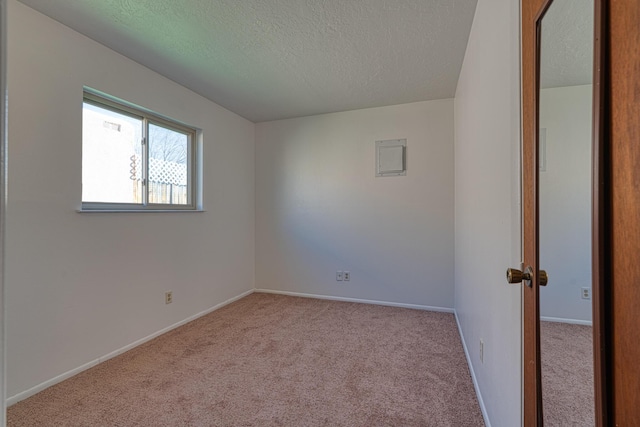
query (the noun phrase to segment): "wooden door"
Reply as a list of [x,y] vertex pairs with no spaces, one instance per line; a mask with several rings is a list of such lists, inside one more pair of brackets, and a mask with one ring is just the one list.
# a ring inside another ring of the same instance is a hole
[[609,126],[606,130],[609,140],[608,174],[610,191],[608,215],[610,255],[607,272],[610,282],[605,290],[608,327],[610,332],[606,344],[607,368],[609,391],[608,396],[610,412],[608,419],[613,426],[640,426],[640,281],[635,276],[640,261],[640,0],[609,0],[608,15],[609,38],[608,43],[609,59],[607,93]]
[[538,187],[537,183],[538,165],[536,142],[538,124],[537,113],[538,90],[537,79],[537,32],[536,19],[547,0],[522,0],[521,5],[522,98],[522,207],[523,269],[530,265],[534,273],[534,277],[529,286],[523,286],[523,386],[524,397],[523,406],[524,426],[542,426],[542,405],[540,356],[539,289],[537,273],[539,269],[538,254],[538,220],[537,213]]
[[[524,286],[523,327],[523,391],[524,395],[523,414],[525,426],[543,426],[543,416],[540,357],[539,255],[538,178],[538,139],[539,119],[538,106],[540,89],[539,85],[540,27],[541,19],[554,0],[521,0],[522,95],[522,192],[523,268],[531,267],[533,277],[528,286]],[[592,195],[593,241],[592,267],[594,354],[595,414],[597,426],[607,425],[607,411],[608,381],[606,373],[610,358],[606,351],[607,327],[607,280],[608,274],[607,251],[608,231],[606,222],[608,217],[606,209],[609,183],[607,176],[607,139],[605,134],[608,122],[606,96],[606,51],[603,39],[607,25],[603,11],[607,0],[595,0],[594,21],[593,116],[593,190]]]
[[[640,0],[595,0],[594,118],[593,205],[593,288],[594,361],[596,424],[600,426],[640,426],[640,341],[637,334],[640,329],[640,285],[635,277],[640,257]],[[536,130],[537,126],[536,39],[536,21],[549,0],[521,0],[522,28],[523,187],[522,194],[523,216],[523,262],[538,272],[537,163]],[[524,426],[542,426],[539,349],[539,297],[536,276],[531,287],[524,287],[524,366]]]

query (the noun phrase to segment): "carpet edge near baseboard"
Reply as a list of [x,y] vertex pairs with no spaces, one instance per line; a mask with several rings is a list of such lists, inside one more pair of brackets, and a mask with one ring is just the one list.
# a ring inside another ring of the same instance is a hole
[[578,319],[562,318],[544,316],[540,316],[540,320],[543,321],[558,323],[562,323],[578,325],[587,326],[593,326],[592,321]]
[[282,295],[307,298],[322,299],[327,300],[368,304],[404,308],[415,309],[429,311],[449,313],[453,314],[455,309],[446,307],[430,306],[413,304],[375,300],[361,299],[357,298],[334,296],[330,295],[310,294],[297,292],[265,289],[254,289],[254,293],[262,293]]
[[456,310],[453,311],[456,322],[467,362],[478,401],[485,424],[486,427],[491,427],[491,425],[486,407],[485,406],[474,369],[467,346],[461,326],[459,318]]
[[217,310],[255,292],[253,288],[236,296],[226,300],[214,306],[197,313],[171,325],[109,353],[86,363],[76,368],[70,370],[6,399],[5,404],[7,407],[26,399],[52,386],[76,375],[99,364],[128,351],[161,335]]

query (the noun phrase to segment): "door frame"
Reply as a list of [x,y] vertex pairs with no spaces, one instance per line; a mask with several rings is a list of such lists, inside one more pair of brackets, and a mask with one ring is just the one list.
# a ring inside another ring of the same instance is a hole
[[593,337],[594,388],[595,422],[597,427],[608,426],[609,393],[607,367],[609,361],[606,340],[609,335],[609,313],[607,309],[606,296],[607,277],[609,269],[609,255],[610,251],[607,208],[609,204],[608,152],[607,129],[608,129],[609,111],[606,93],[608,82],[606,38],[607,23],[606,0],[594,0],[594,39],[593,94],[592,153],[592,311]]
[[637,338],[637,330],[640,323],[640,288],[635,277],[640,249],[640,146],[638,142],[640,134],[640,107],[638,70],[640,70],[640,11],[637,0],[605,0],[604,7],[606,16],[601,23],[607,27],[603,33],[607,39],[602,41],[605,48],[603,66],[606,79],[602,92],[605,104],[604,113],[606,120],[603,132],[605,136],[603,175],[605,193],[603,214],[606,228],[601,231],[607,258],[603,263],[605,324],[604,346],[607,419],[610,424],[623,426],[638,425],[640,386],[640,344]]
[[[523,286],[523,423],[525,427],[543,426],[543,417],[540,356],[539,288],[538,279],[539,263],[538,170],[539,86],[540,30],[539,23],[553,0],[521,0],[522,117],[522,227],[523,269],[530,265],[534,271],[530,286]],[[608,187],[607,123],[609,119],[606,93],[607,81],[607,53],[606,49],[607,19],[607,0],[594,0],[594,37],[592,153],[592,288],[595,419],[597,427],[607,425],[609,394],[606,373],[609,365],[607,356],[608,318],[606,285],[609,268],[607,255],[609,247],[607,225]]]

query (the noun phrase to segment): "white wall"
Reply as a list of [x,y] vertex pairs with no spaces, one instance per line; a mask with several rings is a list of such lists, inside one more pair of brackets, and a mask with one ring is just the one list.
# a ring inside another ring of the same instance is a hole
[[[337,113],[256,124],[256,287],[273,290],[449,308],[453,308],[453,100],[441,100]],[[375,140],[407,138],[408,176],[375,178]],[[352,276],[350,282],[335,282],[335,272],[339,270],[349,270]]]
[[546,171],[540,172],[540,258],[541,268],[546,270],[550,279],[549,284],[540,291],[540,316],[558,319],[590,322],[592,317],[592,300],[581,299],[581,287],[591,288],[591,195],[592,85],[542,89],[540,100],[540,127],[546,129]]
[[[10,166],[6,253],[6,279],[8,396],[10,397],[118,349],[253,288],[254,279],[254,124],[232,113],[13,0],[9,1],[9,140]],[[204,213],[77,214],[81,199],[81,127],[83,84],[204,129]],[[174,303],[164,305],[164,291],[173,290]]]
[[6,97],[7,97],[6,73],[7,67],[6,17],[6,0],[0,0],[0,111],[0,426],[4,426],[6,422],[5,397],[5,324],[5,299],[4,294],[5,249],[4,240],[5,242],[6,194],[6,167],[7,121]]
[[[505,268],[520,265],[519,158],[520,154],[519,41],[519,3],[511,0],[478,0],[476,12],[458,85],[455,100],[455,308],[486,417],[493,426],[515,426],[521,424],[521,286],[506,285]],[[480,363],[479,340],[484,340],[484,363]]]

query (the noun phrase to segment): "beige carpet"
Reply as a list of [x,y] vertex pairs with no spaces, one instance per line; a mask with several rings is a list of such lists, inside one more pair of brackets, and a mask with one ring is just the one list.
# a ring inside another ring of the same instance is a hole
[[464,426],[483,426],[482,419],[453,315],[389,307],[261,294],[253,294],[48,389],[8,409],[8,426]]
[[541,322],[541,362],[544,423],[547,427],[572,426],[587,427],[595,425],[594,406],[593,360],[592,337],[592,327],[562,323],[546,322]]

